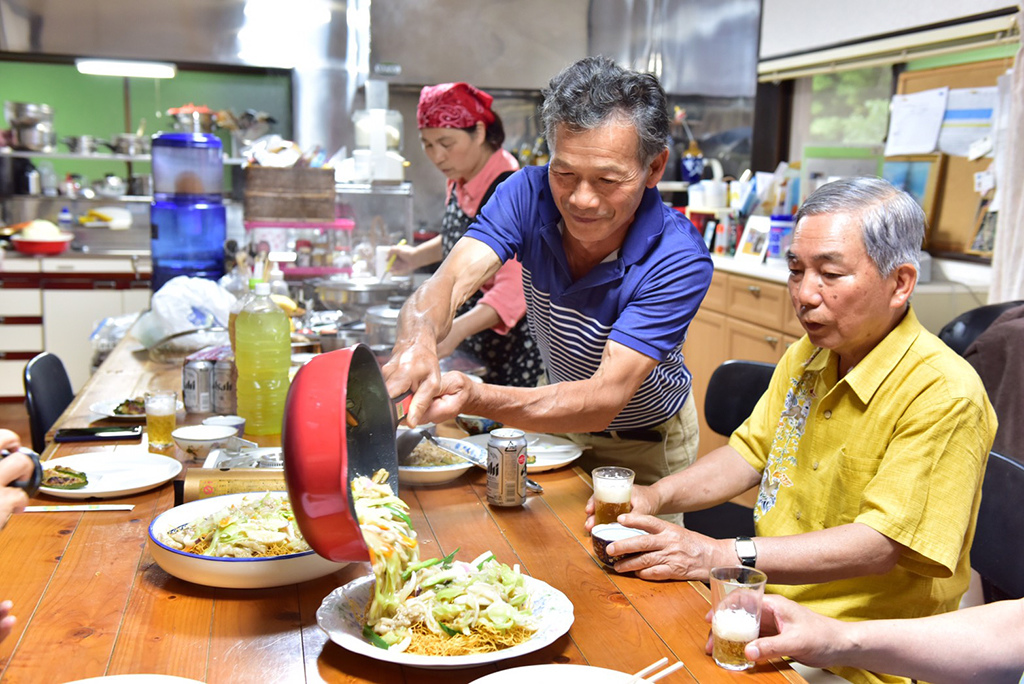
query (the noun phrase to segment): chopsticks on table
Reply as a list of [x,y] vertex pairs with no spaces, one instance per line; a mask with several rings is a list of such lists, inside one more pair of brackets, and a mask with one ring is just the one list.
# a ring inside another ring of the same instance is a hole
[[626,684],[635,684],[639,682],[654,682],[683,667],[685,663],[678,661],[672,665],[654,674],[650,674],[668,662],[668,658],[664,657],[645,668],[635,673],[630,680]]
[[65,512],[88,511],[129,511],[133,510],[135,506],[131,504],[82,504],[78,505],[53,505],[27,506],[23,512]]

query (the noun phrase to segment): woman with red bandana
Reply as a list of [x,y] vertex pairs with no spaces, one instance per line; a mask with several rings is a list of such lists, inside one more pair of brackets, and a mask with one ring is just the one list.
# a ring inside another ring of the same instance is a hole
[[[440,262],[461,238],[497,185],[519,167],[515,158],[501,147],[505,136],[502,120],[491,108],[493,97],[467,83],[447,83],[423,88],[417,108],[417,118],[422,146],[427,156],[447,178],[447,201],[439,236],[415,247],[395,246],[391,253],[397,258],[392,269],[397,274],[403,274],[425,265]],[[522,270],[519,261],[511,259],[459,309],[446,338],[438,344],[438,358],[448,357],[457,349],[478,359],[486,365],[485,381],[494,384],[534,387],[543,369],[539,348],[530,336],[525,318],[526,308],[522,284]]]

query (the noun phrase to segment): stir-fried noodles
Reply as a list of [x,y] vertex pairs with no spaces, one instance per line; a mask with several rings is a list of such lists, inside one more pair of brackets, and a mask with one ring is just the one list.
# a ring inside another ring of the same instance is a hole
[[355,508],[370,555],[376,580],[373,597],[365,613],[364,635],[379,647],[423,655],[451,656],[490,652],[510,647],[527,640],[537,630],[530,597],[519,569],[499,563],[489,551],[469,563],[454,560],[454,552],[447,557],[419,561],[417,537],[408,514],[408,506],[385,485],[387,473],[380,470],[373,479],[362,477],[354,479],[352,485]]
[[273,495],[269,493],[243,498],[242,504],[229,506],[210,515],[158,535],[158,540],[170,547],[193,554],[218,557],[252,558],[278,556],[309,551],[309,547],[298,529],[290,503],[287,497]]

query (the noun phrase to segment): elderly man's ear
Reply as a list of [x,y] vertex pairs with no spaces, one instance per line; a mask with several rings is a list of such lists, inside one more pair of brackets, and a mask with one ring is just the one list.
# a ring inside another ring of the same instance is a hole
[[912,264],[901,264],[894,272],[891,277],[895,279],[895,287],[891,301],[891,308],[896,309],[905,306],[915,288],[918,276],[918,271]]

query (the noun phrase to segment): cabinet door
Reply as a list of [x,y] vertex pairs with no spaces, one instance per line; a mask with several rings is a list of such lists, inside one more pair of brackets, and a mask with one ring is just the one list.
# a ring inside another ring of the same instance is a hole
[[89,377],[93,350],[89,337],[98,322],[107,317],[122,314],[122,292],[115,290],[43,290],[45,349],[61,358],[68,372],[73,389],[77,392]]
[[726,346],[726,315],[701,308],[695,316],[690,325],[686,342],[683,349],[685,362],[692,375],[692,391],[699,417],[700,433],[699,455],[703,455],[728,442],[726,438],[715,433],[708,427],[704,417],[704,400],[709,379],[716,368],[728,358]]
[[726,345],[730,359],[735,359],[777,363],[786,349],[780,332],[751,323],[730,318],[726,324]]
[[790,307],[790,300],[786,286],[776,283],[730,274],[728,281],[728,305],[727,312],[730,316],[778,330],[782,329],[784,307]]

